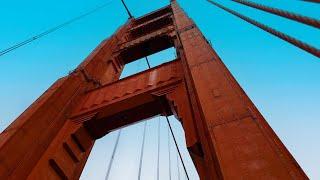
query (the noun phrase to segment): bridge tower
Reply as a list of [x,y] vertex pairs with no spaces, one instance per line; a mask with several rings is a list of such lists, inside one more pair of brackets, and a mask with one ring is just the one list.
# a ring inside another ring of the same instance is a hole
[[[201,179],[309,179],[286,148],[233,77],[196,25],[183,11],[175,1],[171,1],[170,5],[139,18],[131,18],[110,37],[104,41],[69,75],[58,80],[7,128],[0,136],[0,179],[53,179],[75,179],[79,178],[95,141],[114,130],[157,115],[174,115],[182,124],[185,131],[187,147]],[[178,57],[172,61],[120,80],[120,74],[126,64],[170,47],[175,47]]]

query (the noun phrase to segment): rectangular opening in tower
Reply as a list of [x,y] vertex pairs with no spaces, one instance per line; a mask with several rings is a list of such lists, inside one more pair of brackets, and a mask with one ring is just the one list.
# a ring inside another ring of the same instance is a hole
[[[145,120],[135,124],[122,128],[120,136],[119,134],[119,130],[114,131],[99,139],[95,143],[80,179],[105,179],[107,173],[111,179],[131,180],[134,177],[138,176],[138,167],[141,166],[141,179],[156,179],[157,175],[157,168],[161,169],[159,176],[160,179],[170,179],[169,171],[171,173],[172,179],[179,177],[182,179],[187,179],[182,162],[179,157],[178,152],[174,143],[173,136],[170,134],[168,125],[166,122],[165,117],[158,116]],[[185,165],[186,165],[190,179],[199,179],[197,171],[186,146],[185,133],[181,123],[172,115],[169,119]],[[119,143],[116,145],[118,135],[119,137]],[[159,154],[158,153],[158,143],[160,143]],[[159,156],[159,166],[158,168],[157,159]],[[106,171],[110,168],[111,169],[109,173]],[[143,147],[142,145],[143,141],[145,141]],[[143,132],[145,125],[145,133]],[[145,140],[143,140],[143,136],[145,136]]]
[[177,57],[176,53],[176,49],[173,47],[171,47],[153,54],[146,56],[134,61],[127,64],[125,66],[120,77],[120,79],[142,72],[149,69],[148,63],[149,63],[151,69],[152,68],[161,65],[161,64],[175,60]]

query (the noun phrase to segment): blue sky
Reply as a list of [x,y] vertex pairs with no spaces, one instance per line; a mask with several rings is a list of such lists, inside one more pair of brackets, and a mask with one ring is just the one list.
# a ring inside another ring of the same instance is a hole
[[[319,142],[320,134],[320,82],[320,63],[319,59],[213,6],[205,1],[179,0],[181,5],[191,18],[193,18],[207,39],[211,41],[213,46],[232,73],[296,159],[311,179],[320,179],[320,172],[318,168],[320,163],[320,146]],[[65,28],[0,58],[0,131],[8,125],[58,78],[65,75],[79,64],[101,41],[109,36],[122,24],[126,21],[127,16],[119,0],[112,0],[108,7],[70,25]],[[59,0],[49,0],[45,1],[35,0],[24,1],[20,0],[3,1],[0,7],[1,30],[0,37],[0,50],[7,47],[103,4],[109,0],[71,0],[67,1]],[[227,1],[219,0],[223,4],[297,38],[320,48],[320,30],[285,19]],[[122,159],[115,161],[115,167],[110,179],[115,179],[119,175],[123,175],[123,179],[132,179],[136,172],[136,159],[141,139],[142,123],[125,130],[120,144],[123,148],[119,152]],[[115,136],[112,134],[98,141],[95,147],[83,174],[82,179],[103,179]],[[284,0],[280,1],[260,0],[254,1],[299,13],[308,16],[320,19],[320,5],[300,1]],[[168,4],[169,0],[148,1],[144,0],[126,0],[129,8],[136,17]],[[147,141],[147,152],[143,174],[147,178],[153,176],[154,171],[147,169],[154,166],[153,156],[156,141],[153,131],[156,127],[157,119],[151,120],[148,128],[149,134]],[[163,176],[167,177],[167,151],[164,146],[162,150],[163,159],[161,172]],[[149,59],[154,64],[172,56],[171,52],[166,52]],[[183,146],[183,133],[180,125],[172,119],[181,147]],[[135,71],[147,65],[138,62],[127,71]],[[167,132],[166,124],[162,122],[162,139],[165,144]],[[192,173],[192,177],[196,177],[192,164],[188,162],[188,170]],[[190,162],[190,158],[185,155],[186,161]],[[174,148],[170,147],[173,155],[175,153]],[[125,168],[127,173],[123,173]]]

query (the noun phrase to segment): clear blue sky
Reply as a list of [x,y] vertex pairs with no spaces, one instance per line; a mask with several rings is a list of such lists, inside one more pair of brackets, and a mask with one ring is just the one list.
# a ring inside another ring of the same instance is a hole
[[[210,40],[219,55],[287,147],[311,179],[320,179],[319,165],[320,161],[320,110],[320,59],[308,54],[301,50],[245,22],[209,4],[204,0],[179,0],[181,5],[189,16],[193,18],[206,37]],[[127,19],[126,14],[119,0],[112,0],[109,6],[104,9],[46,37],[0,58],[0,127],[1,131],[9,124],[54,82],[58,78],[65,75],[79,64],[101,41],[112,34]],[[1,31],[0,36],[0,50],[61,23],[108,1],[109,0],[49,0],[45,1],[35,0],[14,0],[2,2],[0,8]],[[320,30],[300,24],[272,15],[233,3],[227,0],[218,0],[225,5],[241,12],[282,31],[320,48]],[[110,179],[121,179],[115,177],[122,175],[122,179],[133,179],[136,174],[137,156],[141,139],[142,123],[128,128],[124,131],[120,145],[121,159],[117,160]],[[83,174],[81,179],[104,179],[106,168],[110,155],[110,148],[114,142],[115,134],[111,134],[97,142],[95,147]],[[320,5],[296,0],[253,0],[255,1],[292,11],[312,17],[320,19]],[[155,159],[156,138],[154,134],[157,120],[153,120],[149,123],[145,164],[143,170],[144,179],[150,179],[155,173],[154,165]],[[128,6],[136,17],[168,4],[170,0],[126,0]],[[161,148],[162,155],[161,170],[163,177],[167,176],[166,145]],[[166,52],[150,59],[154,64],[172,56],[172,52]],[[183,133],[178,123],[173,120],[175,131],[180,140],[179,145],[183,146]],[[162,144],[167,142],[167,130],[163,121],[162,126]],[[146,65],[142,62],[132,66],[128,71],[134,71]],[[187,163],[193,178],[196,176],[191,163]],[[172,145],[171,150],[175,159],[175,151]],[[187,162],[189,158],[185,156]]]

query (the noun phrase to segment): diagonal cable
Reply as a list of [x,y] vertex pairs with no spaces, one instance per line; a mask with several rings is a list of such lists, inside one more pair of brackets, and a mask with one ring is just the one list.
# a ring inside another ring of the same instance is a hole
[[312,3],[320,3],[320,0],[302,0],[300,1],[304,1]]
[[173,138],[175,145],[181,161],[183,166],[183,168],[185,172],[185,174],[188,180],[189,180],[189,176],[186,169],[185,164],[182,157],[180,150],[178,146],[176,138],[174,134],[169,120],[167,116],[165,115],[167,123],[168,123],[169,129]]
[[81,19],[98,11],[110,4],[113,1],[111,0],[104,4],[93,9],[81,15],[71,19],[59,25],[49,29],[43,32],[25,40],[14,45],[10,47],[0,51],[0,56],[2,56],[12,51],[30,43],[51,33],[52,33],[70,24]]
[[269,13],[273,14],[290,19],[313,27],[320,29],[320,21],[316,19],[304,16],[291,12],[283,10],[276,8],[270,7],[260,4],[252,2],[248,0],[232,0],[232,1],[248,6],[252,8],[258,9]]
[[258,27],[263,30],[287,42],[311,54],[319,58],[320,58],[320,49],[318,49],[312,46],[297,39],[279,31],[261,23],[255,20],[241,14],[237,12],[215,2],[211,0],[207,0],[207,1],[220,8],[228,12],[253,25]]

